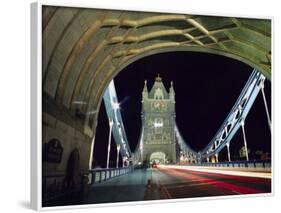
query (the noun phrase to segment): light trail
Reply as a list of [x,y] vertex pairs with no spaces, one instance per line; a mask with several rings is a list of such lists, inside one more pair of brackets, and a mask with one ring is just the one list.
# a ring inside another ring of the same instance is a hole
[[190,171],[194,171],[208,173],[222,174],[227,175],[238,176],[249,177],[262,178],[271,179],[271,172],[262,172],[244,171],[234,171],[218,169],[214,169],[206,167],[187,166],[171,165],[158,165],[159,168],[169,168],[185,170]]
[[[234,192],[238,194],[251,194],[264,193],[264,191],[262,190],[246,186],[242,186],[237,184],[230,183],[219,180],[214,179],[214,176],[213,178],[205,177],[200,176],[201,173],[197,174],[195,173],[191,174],[186,172],[186,170],[181,170],[169,167],[160,166],[159,169],[161,171],[175,177],[179,177],[187,180],[196,180],[197,182],[190,185],[187,185],[187,187],[198,186],[210,185],[219,188],[227,190],[230,192]],[[187,184],[189,183],[188,181]]]

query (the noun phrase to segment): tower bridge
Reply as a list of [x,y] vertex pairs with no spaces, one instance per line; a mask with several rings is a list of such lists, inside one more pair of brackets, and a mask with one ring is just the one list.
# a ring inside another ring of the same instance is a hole
[[[43,48],[42,85],[43,92],[42,131],[43,163],[42,176],[42,200],[43,206],[98,203],[163,199],[267,193],[271,192],[271,160],[252,160],[248,154],[247,117],[252,108],[257,97],[261,92],[269,131],[271,132],[271,120],[264,90],[265,81],[271,81],[271,21],[267,20],[177,14],[139,13],[128,11],[111,11],[43,6],[42,44]],[[172,81],[167,89],[163,84],[161,77],[157,75],[153,87],[149,89],[145,80],[142,94],[141,129],[135,151],[131,146],[132,142],[128,139],[126,126],[123,122],[118,93],[114,84],[114,77],[127,66],[144,57],[158,53],[170,52],[186,51],[210,53],[220,55],[241,61],[254,69],[243,89],[219,128],[201,150],[193,150],[193,141],[189,140],[188,132],[180,132],[175,118],[176,114],[175,108],[177,95]],[[101,155],[106,156],[106,167],[97,169],[93,166],[95,150],[99,110],[103,100],[105,106],[109,129],[105,143],[108,149]],[[234,146],[233,138],[239,131],[242,133],[244,161],[236,161],[230,153]],[[221,153],[227,151],[227,161],[220,160]],[[109,163],[113,153],[117,154],[113,166]],[[150,164],[155,161],[158,168],[151,168]],[[81,191],[85,194],[82,198],[77,196]],[[112,146],[112,140],[116,146]]]
[[[135,153],[131,153],[120,111],[117,95],[113,80],[109,85],[104,95],[104,100],[110,128],[109,139],[111,142],[111,136],[112,132],[117,145],[120,145],[121,149],[121,154],[123,158],[132,160],[133,164],[142,164],[151,162],[151,156],[157,152],[159,157],[160,155],[165,159],[157,159],[166,164],[175,164],[179,162],[181,156],[186,158],[189,162],[194,163],[198,162],[198,153],[193,150],[184,140],[179,131],[175,119],[176,114],[175,111],[175,93],[172,81],[168,93],[165,87],[160,76],[156,76],[155,82],[150,91],[148,91],[146,79],[142,93],[142,110],[141,114],[142,122],[142,129],[140,139]],[[110,150],[110,141],[108,145],[108,157]],[[154,160],[157,160],[154,155]]]

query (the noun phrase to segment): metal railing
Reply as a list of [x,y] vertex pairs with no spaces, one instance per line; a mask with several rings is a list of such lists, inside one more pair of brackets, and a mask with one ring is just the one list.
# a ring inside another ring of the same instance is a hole
[[131,166],[128,167],[115,168],[111,168],[107,169],[103,168],[90,170],[91,176],[92,174],[92,179],[91,183],[92,185],[94,184],[103,182],[113,178],[119,176],[126,174],[127,174],[133,171],[135,169]]
[[240,95],[233,106],[225,120],[213,138],[205,148],[200,152],[203,158],[209,157],[218,153],[228,144],[229,144],[231,140],[234,136],[246,118],[259,92],[261,88],[262,83],[265,78],[261,73],[254,69],[242,91]]
[[55,204],[57,201],[62,199],[72,194],[79,193],[83,190],[83,185],[85,184],[83,180],[86,177],[87,180],[88,174],[92,174],[91,181],[91,185],[103,182],[112,178],[120,176],[128,173],[133,171],[135,169],[134,168],[130,166],[131,167],[114,168],[104,169],[106,168],[96,169],[91,170],[87,173],[85,173],[81,174],[81,180],[78,185],[74,188],[68,189],[64,187],[64,181],[65,175],[64,173],[43,175],[42,180],[43,181],[42,186],[42,198],[43,206],[49,206]]

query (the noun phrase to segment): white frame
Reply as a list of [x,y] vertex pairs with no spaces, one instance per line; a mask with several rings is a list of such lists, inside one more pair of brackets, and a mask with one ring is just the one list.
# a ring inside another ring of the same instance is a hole
[[272,40],[271,44],[272,54],[272,80],[271,99],[272,133],[271,145],[272,165],[271,163],[272,172],[271,193],[243,195],[243,197],[257,197],[272,196],[276,193],[274,192],[275,172],[274,133],[275,133],[274,128],[274,103],[273,98],[275,94],[273,89],[275,84],[274,69],[274,27],[275,24],[273,16],[261,16],[240,14],[200,12],[196,11],[163,9],[138,7],[132,6],[134,4],[126,5],[120,5],[117,0],[115,4],[113,1],[103,3],[88,3],[87,5],[76,3],[61,3],[45,0],[39,1],[31,4],[31,148],[31,197],[31,208],[38,211],[46,210],[67,209],[76,209],[93,207],[116,206],[143,204],[184,202],[198,200],[211,200],[241,197],[241,195],[208,197],[188,198],[165,200],[146,201],[128,202],[117,203],[97,204],[91,204],[51,207],[42,207],[42,31],[42,6],[52,6],[71,7],[116,10],[130,11],[147,12],[155,12],[185,14],[208,15],[213,16],[250,18],[269,19],[271,20]]

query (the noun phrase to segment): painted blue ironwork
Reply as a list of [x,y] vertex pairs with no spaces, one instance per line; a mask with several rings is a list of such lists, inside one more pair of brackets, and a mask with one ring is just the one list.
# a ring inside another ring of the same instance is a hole
[[113,122],[112,131],[112,135],[113,133],[114,140],[117,145],[120,144],[120,152],[123,158],[124,157],[131,158],[131,151],[128,142],[125,129],[123,123],[121,114],[118,100],[115,88],[114,81],[112,80],[107,88],[103,97],[107,114],[109,120]]
[[228,142],[229,144],[231,140],[244,121],[248,114],[260,90],[265,78],[261,73],[254,69],[241,93],[233,107],[223,123],[213,138],[205,148],[201,152],[201,157],[208,157],[214,155],[218,153],[225,147]]

